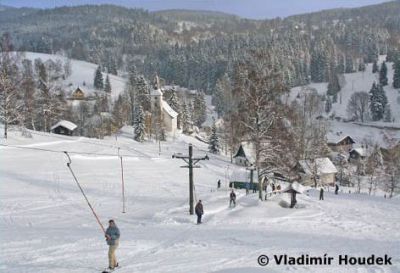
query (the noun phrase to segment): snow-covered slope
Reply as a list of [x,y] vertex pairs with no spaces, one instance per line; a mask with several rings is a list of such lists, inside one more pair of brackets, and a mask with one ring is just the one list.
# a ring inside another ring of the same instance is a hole
[[[68,91],[73,92],[78,86],[85,92],[85,96],[91,94],[95,91],[93,84],[94,76],[98,65],[88,62],[71,59],[71,75],[66,79],[63,82]],[[112,88],[112,96],[115,100],[124,89],[125,87],[125,79],[115,75],[109,74],[110,81]],[[38,58],[39,58],[44,62],[50,59],[54,61],[60,60],[65,64],[66,58],[62,56],[41,53],[29,52],[24,52],[25,58],[29,59],[33,61]],[[105,79],[107,74],[103,72],[103,78]]]
[[[172,159],[171,155],[176,152],[187,153],[187,142],[193,142],[196,156],[203,155],[207,145],[183,135],[173,142],[162,143],[160,156],[157,143],[135,143],[130,136],[131,128],[125,128],[119,136],[100,140],[32,132],[33,138],[22,138],[20,132],[10,131],[8,140],[1,139],[0,144],[20,147],[1,146],[0,169],[0,222],[2,250],[0,254],[0,271],[9,273],[52,272],[62,273],[81,272],[100,272],[107,264],[107,247],[102,233],[66,166],[67,158],[61,151],[69,151],[72,159],[72,168],[104,225],[109,218],[114,218],[121,231],[121,241],[117,253],[121,266],[120,273],[143,272],[250,272],[390,272],[395,273],[400,272],[400,198],[388,199],[343,193],[336,195],[326,191],[325,201],[317,201],[317,192],[313,191],[298,196],[299,207],[295,209],[284,208],[289,200],[287,195],[274,195],[266,202],[259,202],[256,194],[245,195],[244,191],[237,191],[237,208],[228,208],[227,178],[237,168],[224,157],[210,155],[210,160],[198,162],[202,168],[194,170],[196,199],[203,199],[205,213],[203,225],[195,225],[195,217],[188,214],[188,169],[179,167],[186,164],[181,160]],[[387,266],[278,266],[273,263],[262,269],[257,263],[257,256],[278,254],[299,255],[303,253],[317,256],[346,254],[357,256],[382,255],[387,254],[393,257],[393,266]],[[121,213],[121,175],[120,162],[117,156],[117,147],[121,148],[120,153],[123,157],[127,209],[126,213]],[[216,191],[217,179],[222,181],[222,189]]]

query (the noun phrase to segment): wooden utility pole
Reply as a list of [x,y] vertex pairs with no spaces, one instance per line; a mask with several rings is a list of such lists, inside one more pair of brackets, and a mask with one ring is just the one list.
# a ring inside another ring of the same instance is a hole
[[208,156],[201,157],[197,158],[193,158],[193,148],[192,144],[189,144],[189,155],[185,156],[181,154],[176,154],[172,155],[172,158],[176,158],[184,160],[188,165],[184,166],[181,166],[181,168],[189,168],[189,204],[190,210],[189,208],[190,215],[194,215],[194,191],[193,172],[193,168],[200,168],[200,166],[196,166],[196,162],[197,163],[201,160],[209,160]]

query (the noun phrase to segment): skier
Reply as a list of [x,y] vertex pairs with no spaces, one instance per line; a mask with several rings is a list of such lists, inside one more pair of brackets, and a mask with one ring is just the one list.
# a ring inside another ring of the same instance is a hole
[[221,181],[219,179],[217,183],[217,188],[219,189],[221,186]]
[[275,184],[273,183],[271,184],[272,190],[272,191],[275,195],[276,194],[275,189]]
[[249,181],[248,183],[247,181],[245,186],[246,188],[246,195],[250,194],[249,193],[250,185]]
[[335,193],[337,196],[339,188],[338,184],[337,183],[335,186]]
[[235,195],[233,188],[230,194],[230,203],[229,205],[231,208],[232,202],[235,208],[236,205],[236,193]]
[[321,186],[320,191],[320,195],[319,200],[324,200],[324,190]]
[[202,202],[203,201],[199,200],[195,207],[195,212],[197,216],[197,224],[201,224],[202,223],[201,220],[203,214],[204,214]]
[[114,221],[115,220],[109,220],[109,226],[106,231],[105,235],[107,243],[109,246],[108,256],[109,262],[109,269],[113,271],[114,268],[119,266],[117,261],[116,259],[115,252],[119,244],[120,232]]
[[276,188],[279,194],[280,194],[281,186],[282,185],[278,185]]

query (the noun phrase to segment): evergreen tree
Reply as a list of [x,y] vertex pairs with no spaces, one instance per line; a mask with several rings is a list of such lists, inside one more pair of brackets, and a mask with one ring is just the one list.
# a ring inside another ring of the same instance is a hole
[[104,87],[104,91],[108,94],[111,94],[112,89],[111,87],[110,78],[109,80],[109,75],[107,74]]
[[360,72],[364,72],[366,70],[366,66],[363,60],[361,61],[360,62],[358,67],[358,71]]
[[341,89],[339,82],[339,79],[337,74],[336,74],[332,76],[331,77],[331,78],[328,85],[327,95],[332,96],[338,93]]
[[325,102],[325,112],[328,113],[331,111],[332,107],[332,102],[329,95],[328,97],[327,95],[327,98]]
[[372,87],[370,91],[370,109],[373,122],[374,121],[378,121],[382,119],[385,111],[385,108],[387,104],[387,98],[384,91],[383,87],[379,84],[373,83]]
[[384,119],[385,122],[392,122],[392,116],[391,111],[389,103],[385,108]]
[[383,62],[381,66],[379,77],[379,81],[380,85],[384,86],[388,85],[387,71],[387,67],[385,62]]
[[211,134],[209,140],[209,150],[210,152],[215,154],[219,154],[220,150],[220,147],[219,138],[217,134],[217,130],[216,125],[214,120],[211,130]]
[[206,120],[206,107],[205,96],[203,92],[198,92],[195,97],[194,99],[193,106],[193,120],[196,126],[200,127]]
[[393,83],[393,87],[399,89],[400,87],[400,58],[395,62],[394,67]]
[[142,106],[138,106],[140,107],[137,107],[137,111],[135,116],[134,125],[134,139],[139,142],[143,142],[144,141],[145,131],[145,117],[144,112]]
[[373,63],[372,69],[372,73],[374,73],[378,72],[378,67],[376,59]]
[[101,68],[99,65],[98,68],[96,70],[94,80],[94,84],[93,84],[95,88],[95,89],[99,90],[103,90],[104,86],[102,72],[101,73]]
[[181,108],[182,109],[181,114],[181,120],[180,125],[181,123],[181,128],[184,133],[187,132],[187,131],[189,127],[189,116],[187,106],[185,102],[186,101],[182,101]]
[[352,58],[350,55],[346,55],[346,60],[345,73],[353,73],[354,71],[353,59]]

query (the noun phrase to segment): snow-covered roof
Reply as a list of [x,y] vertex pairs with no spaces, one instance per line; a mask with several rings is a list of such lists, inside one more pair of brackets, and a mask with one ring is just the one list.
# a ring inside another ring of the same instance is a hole
[[165,111],[169,115],[173,118],[176,118],[178,115],[178,113],[171,108],[168,103],[163,100],[161,102],[162,107]]
[[153,89],[150,91],[150,95],[153,96],[162,96],[163,94],[161,90],[162,89]]
[[311,162],[310,160],[300,160],[299,163],[301,167],[307,175],[312,175],[314,170],[316,169],[317,173],[318,174],[316,175],[337,173],[338,172],[336,168],[329,158],[325,157],[323,158],[319,158],[315,159],[315,162]]
[[69,121],[65,120],[62,120],[60,121],[56,124],[51,127],[51,130],[53,130],[58,127],[61,126],[71,131],[75,130],[77,127],[77,125]]
[[354,142],[354,140],[348,135],[347,135],[340,133],[335,133],[329,132],[327,135],[327,140],[329,144],[337,144],[339,143],[348,137],[352,140],[353,144]]
[[353,148],[350,152],[350,153],[353,152],[357,152],[359,155],[363,157],[367,156],[367,149],[362,147],[358,147],[360,148]]
[[253,144],[249,142],[242,142],[235,156],[233,157],[237,157],[241,155],[238,155],[241,148],[242,148],[245,155],[245,156],[250,163],[254,163],[255,161],[255,149]]

